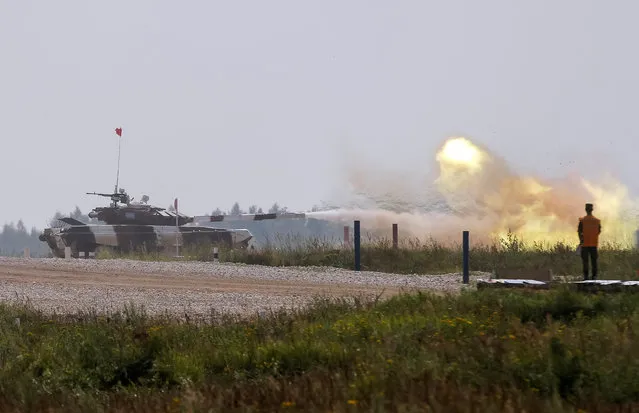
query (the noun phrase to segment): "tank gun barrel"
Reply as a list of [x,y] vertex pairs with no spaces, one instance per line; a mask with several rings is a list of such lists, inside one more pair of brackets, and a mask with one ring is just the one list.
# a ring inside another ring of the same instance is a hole
[[103,193],[91,192],[87,192],[86,194],[99,196],[111,198],[110,199],[115,203],[119,202],[124,203],[128,203],[129,201],[129,197],[125,192],[117,193]]
[[299,213],[286,212],[282,213],[249,214],[231,215],[194,216],[194,222],[199,223],[221,222],[236,221],[259,221],[266,220],[289,219],[302,219],[306,217],[306,213]]

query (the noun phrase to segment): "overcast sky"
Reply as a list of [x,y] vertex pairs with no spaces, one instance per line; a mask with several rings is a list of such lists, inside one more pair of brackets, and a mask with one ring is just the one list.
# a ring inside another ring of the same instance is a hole
[[246,209],[253,202],[267,209],[274,201],[296,210],[306,210],[343,188],[344,169],[357,153],[371,165],[419,174],[433,166],[437,148],[448,135],[464,135],[495,150],[523,171],[558,177],[576,170],[594,176],[610,171],[637,192],[637,77],[639,70],[636,48],[638,3],[631,1],[369,1],[208,1],[112,0],[107,2],[0,0],[0,36],[1,190],[0,224],[22,218],[27,226],[43,227],[56,210],[68,212],[78,205],[84,212],[109,201],[84,194],[91,191],[108,192],[115,186],[118,143],[114,128],[123,127],[120,183],[136,199],[147,193],[151,203],[168,206],[177,195],[184,213],[208,214],[217,206],[228,210],[236,200]]

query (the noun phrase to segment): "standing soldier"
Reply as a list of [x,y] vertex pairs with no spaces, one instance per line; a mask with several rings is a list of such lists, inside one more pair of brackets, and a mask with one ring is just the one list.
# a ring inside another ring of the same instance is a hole
[[589,266],[588,258],[592,264],[592,278],[594,281],[597,277],[598,268],[597,264],[598,254],[598,239],[601,232],[601,224],[599,219],[592,215],[593,206],[590,202],[585,205],[586,216],[579,218],[578,231],[579,236],[584,280],[588,280]]

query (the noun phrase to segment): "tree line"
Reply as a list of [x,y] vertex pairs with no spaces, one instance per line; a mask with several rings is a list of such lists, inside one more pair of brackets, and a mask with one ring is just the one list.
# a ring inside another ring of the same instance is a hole
[[37,228],[33,227],[28,231],[21,219],[16,223],[12,222],[8,224],[4,224],[0,236],[0,256],[17,256],[22,255],[25,247],[30,249],[32,256],[45,256],[48,250],[47,245],[38,239],[40,232]]

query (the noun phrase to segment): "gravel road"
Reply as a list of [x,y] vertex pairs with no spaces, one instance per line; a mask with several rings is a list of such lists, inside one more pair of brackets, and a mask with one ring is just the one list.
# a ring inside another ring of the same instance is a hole
[[[358,272],[328,267],[273,267],[226,263],[182,262],[152,262],[125,260],[7,258],[0,256],[0,301],[27,302],[47,312],[70,313],[88,310],[104,314],[120,310],[128,304],[142,305],[148,314],[168,313],[177,316],[207,316],[212,310],[219,313],[250,314],[271,309],[298,308],[310,302],[315,296],[350,297],[354,295],[372,297],[381,294],[384,298],[403,291],[419,289],[453,292],[462,290],[461,274],[427,275],[406,275],[371,272]],[[484,278],[486,274],[470,274],[471,285],[479,278]]]

